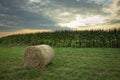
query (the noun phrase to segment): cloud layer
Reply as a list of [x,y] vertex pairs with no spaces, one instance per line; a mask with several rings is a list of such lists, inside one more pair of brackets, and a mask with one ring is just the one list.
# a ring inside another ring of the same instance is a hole
[[[49,29],[54,30],[67,29],[71,29],[75,28],[80,29],[81,27],[92,26],[105,25],[109,25],[120,24],[120,0],[1,0],[0,3],[0,31],[13,31],[23,29]],[[93,28],[95,28],[94,26]]]

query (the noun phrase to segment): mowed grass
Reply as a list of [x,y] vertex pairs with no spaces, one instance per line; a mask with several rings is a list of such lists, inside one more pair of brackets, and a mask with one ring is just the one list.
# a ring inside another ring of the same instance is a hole
[[30,69],[25,68],[23,62],[23,58],[24,50],[26,46],[7,47],[2,47],[1,45],[0,50],[0,80],[120,80],[120,48],[54,48],[55,52],[55,56],[54,63],[47,66],[43,69],[42,70]]

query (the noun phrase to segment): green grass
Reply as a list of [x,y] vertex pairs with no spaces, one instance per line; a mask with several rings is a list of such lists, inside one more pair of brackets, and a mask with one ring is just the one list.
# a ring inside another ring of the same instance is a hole
[[26,46],[19,46],[13,47],[7,46],[9,47],[1,46],[0,49],[0,80],[120,80],[120,48],[54,48],[55,52],[55,56],[54,63],[45,67],[43,70],[30,69],[26,69],[23,65],[23,56],[24,50]]

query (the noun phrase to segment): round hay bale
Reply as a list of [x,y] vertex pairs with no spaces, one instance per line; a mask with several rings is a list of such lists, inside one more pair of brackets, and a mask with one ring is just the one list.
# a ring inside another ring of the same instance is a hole
[[46,66],[48,64],[52,63],[53,61],[54,56],[54,52],[52,48],[50,46],[46,45],[37,45],[35,46],[28,46],[25,51],[24,58],[24,63],[26,67],[31,68],[42,68]]

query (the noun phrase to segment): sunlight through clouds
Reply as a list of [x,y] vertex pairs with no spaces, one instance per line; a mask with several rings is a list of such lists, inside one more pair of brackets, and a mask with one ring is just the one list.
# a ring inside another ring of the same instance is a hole
[[91,25],[94,26],[99,24],[103,24],[105,19],[104,17],[98,16],[93,16],[87,17],[83,18],[85,17],[76,16],[76,19],[67,23],[62,23],[58,24],[61,26],[65,26],[71,28],[79,28],[80,26],[84,27],[82,26],[87,26]]

